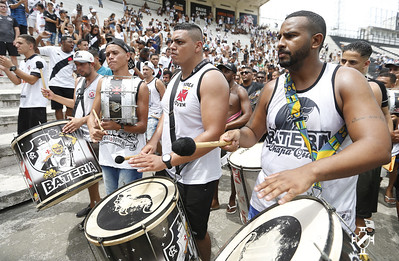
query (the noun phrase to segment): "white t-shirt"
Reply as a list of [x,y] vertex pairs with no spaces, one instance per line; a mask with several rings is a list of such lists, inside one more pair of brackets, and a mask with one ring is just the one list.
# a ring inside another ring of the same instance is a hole
[[73,56],[74,52],[66,53],[61,50],[61,47],[51,46],[47,46],[43,47],[39,47],[40,54],[50,57],[50,61],[49,65],[50,71],[49,86],[54,86],[66,88],[70,88],[75,89],[74,83],[74,79],[72,75],[74,63],[73,62]]
[[21,84],[22,88],[20,98],[20,108],[29,108],[46,107],[48,103],[48,99],[43,96],[41,92],[41,88],[43,88],[40,72],[35,63],[39,61],[43,63],[43,78],[44,76],[46,87],[47,85],[47,65],[44,59],[35,53],[34,55],[25,60],[22,60],[19,65],[19,69],[27,74],[32,75],[39,77],[39,79],[32,85],[22,80]]
[[[167,68],[165,69],[170,69],[172,67],[171,62],[172,58],[171,60],[171,57],[161,56],[159,62],[160,66],[161,64],[163,69]],[[169,66],[170,64],[170,68]]]
[[37,12],[36,15],[36,28],[39,33],[39,34],[44,31],[45,27],[44,28],[45,23],[44,14],[39,12]]

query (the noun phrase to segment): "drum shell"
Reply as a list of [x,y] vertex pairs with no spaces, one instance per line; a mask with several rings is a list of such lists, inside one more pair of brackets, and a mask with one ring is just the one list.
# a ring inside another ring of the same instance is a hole
[[102,177],[101,168],[90,144],[84,139],[81,131],[79,130],[69,134],[62,133],[62,127],[69,121],[53,121],[31,128],[14,139],[11,146],[16,155],[21,166],[21,171],[28,185],[28,189],[37,208],[41,210],[54,205],[72,196],[99,181]]
[[[242,224],[246,224],[247,222],[250,201],[252,194],[258,175],[261,170],[260,160],[262,144],[259,143],[254,146],[250,148],[246,149],[242,148],[234,152],[229,156],[228,161],[233,178],[234,184],[236,191],[236,195],[238,206],[240,210],[239,214]],[[239,162],[234,157],[238,154],[244,155],[243,157],[247,156],[254,157],[255,162],[251,164],[244,166],[245,159]]]
[[[317,247],[331,260],[359,260],[358,254],[358,250],[349,237],[342,228],[338,217],[332,209],[326,207],[322,201],[316,198],[308,196],[299,196],[290,202],[280,205],[276,204],[258,214],[231,237],[220,251],[215,261],[252,260],[324,260],[321,253]],[[298,209],[298,205],[304,205],[303,209]],[[318,225],[321,229],[317,229]],[[262,240],[264,242],[256,242]]]
[[[96,213],[96,208],[103,207],[101,202],[90,212],[85,223],[85,234],[88,241],[96,246],[98,251],[105,260],[142,260],[172,260],[191,260],[196,259],[198,255],[191,231],[187,221],[185,213],[176,187],[175,195],[164,210],[153,216],[148,220],[144,220],[137,225],[129,232],[102,238],[94,236],[97,232],[93,232],[93,227],[88,227],[88,222],[93,222],[93,219],[100,219]],[[159,177],[155,178],[149,177],[131,183],[122,187],[102,200],[107,201],[110,197],[114,197],[126,188],[134,185],[134,183],[141,183],[154,180],[159,181],[170,180],[166,178]]]
[[108,76],[103,78],[103,81],[101,87],[101,112],[103,120],[112,120],[122,124],[131,125],[135,125],[138,120],[136,112],[137,104],[137,93],[141,80],[136,77],[129,77],[125,79],[114,79],[113,76]]

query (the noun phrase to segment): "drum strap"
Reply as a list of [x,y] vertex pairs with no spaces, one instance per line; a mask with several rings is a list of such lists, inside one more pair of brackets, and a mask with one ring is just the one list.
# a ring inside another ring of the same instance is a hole
[[[174,105],[174,101],[179,83],[180,83],[181,73],[181,71],[179,74],[175,76],[176,78],[175,82],[172,89],[169,104],[169,124],[170,134],[171,144],[176,140],[175,127],[175,121],[173,109]],[[175,166],[176,172],[176,174],[179,174],[181,170],[179,167],[180,166]]]
[[[328,142],[324,144],[318,152],[314,143],[310,140],[301,108],[300,101],[297,95],[295,85],[291,78],[290,74],[287,72],[284,86],[285,94],[288,107],[292,118],[302,137],[311,157],[311,160],[314,161],[334,155],[346,137],[347,135],[347,130],[346,125],[343,125],[334,136],[331,137]],[[317,189],[321,193],[322,190],[320,182],[313,183],[312,190]]]
[[79,86],[83,79],[83,82],[77,94],[73,110],[72,117],[75,117],[75,114],[78,106],[81,100],[81,103],[83,112],[83,116],[85,116],[84,101],[83,97],[84,97],[85,86],[86,84],[86,79],[83,77],[82,76],[79,80],[77,85]]

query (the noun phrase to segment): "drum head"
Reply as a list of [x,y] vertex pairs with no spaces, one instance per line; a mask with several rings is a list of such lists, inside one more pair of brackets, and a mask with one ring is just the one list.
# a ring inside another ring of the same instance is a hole
[[254,147],[248,148],[241,148],[231,154],[228,159],[229,162],[232,166],[237,168],[244,167],[244,169],[260,169],[261,167],[261,155],[263,143],[258,143],[253,146]]
[[89,214],[85,226],[86,237],[91,241],[96,244],[101,237],[104,240],[103,245],[112,245],[136,238],[144,233],[143,226],[146,230],[150,230],[163,220],[175,206],[178,195],[175,185],[170,179],[161,177],[144,178],[124,186],[120,188],[102,200]]
[[319,200],[306,198],[302,197],[282,205],[275,205],[268,209],[262,212],[243,227],[228,241],[229,243],[221,250],[219,255],[215,260],[228,260],[232,261],[243,260],[321,260],[321,250],[333,260],[339,260],[341,253],[343,235],[341,226],[337,217],[328,211],[325,207]]

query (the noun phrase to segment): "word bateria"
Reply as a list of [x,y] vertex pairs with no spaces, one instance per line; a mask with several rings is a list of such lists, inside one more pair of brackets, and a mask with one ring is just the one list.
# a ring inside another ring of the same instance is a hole
[[64,173],[49,180],[46,180],[41,183],[44,190],[47,196],[49,194],[58,188],[73,180],[78,179],[82,176],[87,175],[93,173],[98,173],[98,171],[95,166],[92,162],[89,162],[79,167],[68,171]]

